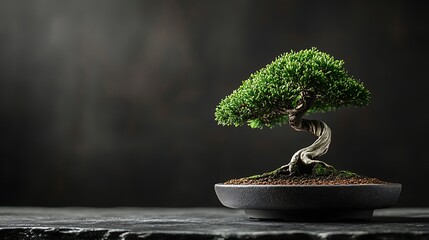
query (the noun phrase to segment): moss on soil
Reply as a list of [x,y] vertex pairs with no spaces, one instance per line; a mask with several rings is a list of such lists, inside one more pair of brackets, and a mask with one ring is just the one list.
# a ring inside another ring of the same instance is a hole
[[291,176],[284,173],[281,168],[274,170],[274,171],[258,175],[236,179],[232,179],[224,183],[226,184],[243,185],[247,184],[258,185],[330,185],[353,184],[383,184],[387,183],[375,178],[365,177],[349,171],[340,170],[320,164],[316,164],[307,172],[297,176]]

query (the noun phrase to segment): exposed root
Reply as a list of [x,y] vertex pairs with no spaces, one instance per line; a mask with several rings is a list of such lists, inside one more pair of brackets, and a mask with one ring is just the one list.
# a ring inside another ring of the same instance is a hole
[[281,167],[270,172],[265,173],[257,175],[255,175],[247,177],[247,179],[251,179],[255,180],[267,178],[277,177],[281,175],[289,175],[289,164]]

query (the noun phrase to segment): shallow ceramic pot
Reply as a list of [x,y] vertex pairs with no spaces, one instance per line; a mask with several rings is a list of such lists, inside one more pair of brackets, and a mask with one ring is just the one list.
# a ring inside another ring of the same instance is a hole
[[399,197],[403,185],[396,183],[389,183],[387,184],[363,184],[341,185],[235,185],[215,184],[215,191],[221,203],[225,206],[231,208],[244,210],[248,218],[265,219],[300,220],[331,220],[354,219],[367,219],[372,217],[374,209],[390,207],[396,203]]

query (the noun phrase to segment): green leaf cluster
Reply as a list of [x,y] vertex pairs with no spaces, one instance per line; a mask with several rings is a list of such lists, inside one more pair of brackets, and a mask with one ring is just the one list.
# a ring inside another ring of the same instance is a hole
[[300,97],[300,92],[306,90],[316,94],[316,100],[307,113],[331,111],[346,106],[364,106],[368,104],[370,99],[370,93],[361,82],[348,75],[344,67],[344,61],[335,59],[327,53],[322,52],[315,48],[311,48],[297,52],[292,51],[279,56],[274,61],[250,76],[247,80],[243,81],[241,86],[220,102],[215,111],[215,120],[222,125],[240,126],[247,124],[253,128],[272,127],[278,124],[282,124],[288,122],[288,117],[284,110],[295,108]]

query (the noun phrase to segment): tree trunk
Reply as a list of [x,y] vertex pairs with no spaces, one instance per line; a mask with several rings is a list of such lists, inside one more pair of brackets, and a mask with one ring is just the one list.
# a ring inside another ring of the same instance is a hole
[[331,130],[324,121],[302,119],[302,117],[311,107],[316,99],[316,95],[309,91],[302,91],[300,95],[302,95],[294,109],[283,109],[278,113],[288,114],[290,126],[298,131],[308,131],[318,137],[313,144],[298,151],[293,155],[289,163],[273,171],[258,175],[247,177],[250,179],[260,179],[277,175],[299,175],[307,172],[311,172],[314,165],[318,163],[322,164],[326,167],[333,168],[333,167],[320,160],[314,159],[325,154],[328,150],[331,140]]
[[309,168],[313,166],[317,163],[321,163],[327,167],[333,167],[320,160],[316,160],[314,159],[325,154],[328,150],[331,140],[331,130],[324,121],[302,119],[302,117],[312,105],[316,99],[316,96],[312,93],[308,91],[301,91],[301,98],[298,102],[297,107],[294,109],[287,110],[289,117],[289,123],[291,127],[298,131],[308,131],[318,137],[316,141],[311,145],[300,150],[295,153],[288,164],[282,167],[283,169],[288,171],[290,175],[296,175],[303,171],[305,168]]
[[316,160],[314,159],[325,154],[328,150],[331,140],[331,131],[327,124],[322,121],[302,119],[309,128],[308,132],[309,131],[319,138],[313,143],[313,144],[298,151],[293,155],[288,166],[289,174],[294,175],[299,174],[304,166],[308,168],[312,167],[315,163],[320,163],[328,167],[333,167],[320,160]]

